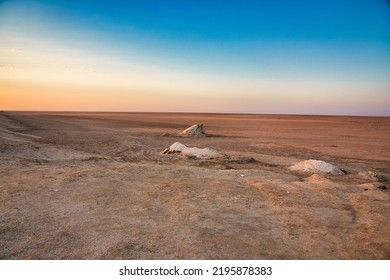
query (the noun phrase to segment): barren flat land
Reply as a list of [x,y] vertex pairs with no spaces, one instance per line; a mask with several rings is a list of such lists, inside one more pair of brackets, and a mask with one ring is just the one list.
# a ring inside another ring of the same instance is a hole
[[[5,112],[1,112],[0,120],[0,259],[390,259],[390,184],[390,117],[368,117],[206,114],[146,113]],[[212,148],[225,156],[208,159],[189,158],[177,153],[163,154],[164,149],[177,141],[189,147]],[[346,175],[337,175],[289,170],[291,165],[310,159],[325,161],[345,171]],[[181,136],[176,134],[194,124],[203,124],[207,135],[197,136]]]

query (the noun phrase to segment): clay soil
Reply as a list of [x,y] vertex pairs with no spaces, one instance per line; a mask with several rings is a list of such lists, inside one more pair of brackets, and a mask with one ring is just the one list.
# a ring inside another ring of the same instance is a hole
[[[390,162],[390,118],[322,116],[134,113],[2,112],[0,119],[0,259],[390,259],[390,202],[389,198]],[[191,147],[210,147],[226,155],[215,159],[187,159],[179,154],[160,153],[176,141]],[[313,174],[289,170],[290,165],[306,159],[324,160],[346,171],[345,175]],[[202,122],[209,136],[189,137],[175,135],[186,128]]]

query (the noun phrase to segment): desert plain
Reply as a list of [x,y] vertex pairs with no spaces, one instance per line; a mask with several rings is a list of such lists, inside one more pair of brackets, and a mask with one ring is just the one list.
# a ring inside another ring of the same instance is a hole
[[[390,145],[390,117],[210,114],[168,113],[27,112],[0,112],[0,259],[390,259],[390,253]],[[163,154],[162,150],[179,141],[189,147],[212,148],[225,156],[205,159],[188,158],[180,154]],[[322,160],[340,168],[347,174],[338,175],[290,170],[291,165],[307,159]],[[194,124],[203,124],[207,135],[195,136],[182,136],[176,134]]]

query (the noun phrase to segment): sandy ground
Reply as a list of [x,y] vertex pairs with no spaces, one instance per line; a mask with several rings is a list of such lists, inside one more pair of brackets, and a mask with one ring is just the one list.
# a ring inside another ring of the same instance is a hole
[[[0,116],[0,259],[390,259],[389,185],[390,175],[390,118],[302,116],[198,114],[121,113],[2,112]],[[176,153],[167,155],[160,153],[176,141],[191,147],[210,147],[226,155],[222,158],[202,160],[185,158]],[[289,171],[289,166],[305,159],[325,160],[346,171],[346,175],[319,175]],[[210,137],[181,137],[173,135],[196,123],[202,123]],[[368,171],[378,174],[377,178],[360,174]],[[162,136],[166,131],[172,136]]]

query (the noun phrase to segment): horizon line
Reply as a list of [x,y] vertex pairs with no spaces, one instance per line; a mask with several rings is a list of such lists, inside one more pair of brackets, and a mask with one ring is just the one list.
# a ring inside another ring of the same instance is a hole
[[273,116],[271,115],[280,116],[306,116],[329,117],[382,117],[386,118],[390,117],[390,115],[364,115],[342,114],[316,114],[294,113],[253,113],[245,112],[247,113],[237,112],[195,112],[173,111],[114,111],[106,110],[108,111],[102,110],[65,110],[0,110],[0,113],[13,112],[49,113],[114,113],[123,114],[127,113],[132,114],[136,113],[137,114],[193,114],[218,115],[268,115]]

